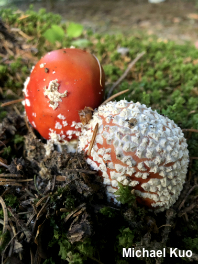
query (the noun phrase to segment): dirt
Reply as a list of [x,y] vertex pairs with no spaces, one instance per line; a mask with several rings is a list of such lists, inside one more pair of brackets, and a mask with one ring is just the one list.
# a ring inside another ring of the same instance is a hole
[[151,34],[155,34],[161,38],[175,41],[181,44],[187,41],[194,43],[198,40],[198,0],[193,0],[189,1],[183,0],[167,0],[164,2],[157,4],[152,4],[145,0],[102,0],[98,1],[88,0],[76,0],[72,1],[68,0],[57,1],[53,0],[48,1],[43,0],[38,2],[36,1],[16,2],[17,7],[23,10],[27,9],[30,3],[33,3],[36,10],[42,7],[46,8],[49,11],[60,14],[63,18],[63,21],[72,21],[82,23],[87,28],[92,28],[94,32],[108,33],[113,34],[120,32],[122,32],[130,35],[137,31],[142,31]]

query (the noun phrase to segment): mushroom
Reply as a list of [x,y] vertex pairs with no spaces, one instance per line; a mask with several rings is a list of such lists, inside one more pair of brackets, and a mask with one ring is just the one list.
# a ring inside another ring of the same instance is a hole
[[82,123],[80,122],[79,111],[84,109],[85,107],[96,108],[103,102],[104,93],[105,77],[104,72],[97,58],[93,55],[83,50],[72,48],[64,48],[47,53],[36,65],[27,79],[24,85],[25,101],[25,108],[28,119],[32,125],[40,134],[44,138],[48,140],[48,146],[45,148],[48,154],[54,143],[57,144],[65,144],[68,146],[76,143],[81,130]]
[[173,121],[166,117],[161,115],[142,104],[122,100],[118,102],[111,101],[104,105],[102,105],[94,112],[92,120],[83,129],[79,139],[78,150],[87,153],[95,126],[98,124],[98,129],[90,155],[86,158],[92,169],[99,171],[99,175],[103,176],[103,182],[106,188],[108,199],[117,203],[115,192],[119,187],[118,182],[125,186],[131,186],[135,193],[137,202],[142,204],[157,212],[167,209],[177,200],[185,181],[189,159],[189,153],[187,148],[187,144],[181,129]]

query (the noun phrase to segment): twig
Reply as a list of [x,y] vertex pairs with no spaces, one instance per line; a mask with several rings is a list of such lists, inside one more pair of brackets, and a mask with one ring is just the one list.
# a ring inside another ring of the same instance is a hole
[[189,206],[185,208],[180,212],[178,213],[178,217],[180,217],[189,212],[196,207],[197,207],[197,201],[194,202]]
[[8,169],[9,168],[8,165],[7,166],[4,162],[3,164],[0,160],[0,165],[1,165],[7,168]]
[[20,116],[20,113],[16,106],[13,106],[14,109],[16,113]]
[[30,196],[34,198],[36,197],[26,188],[23,190]]
[[50,198],[49,196],[46,201],[39,212],[38,213],[36,217],[37,221],[38,220],[41,214],[47,205],[48,202]]
[[166,245],[166,244],[168,240],[170,231],[171,231],[171,227],[172,227],[174,223],[173,221],[176,215],[176,213],[174,209],[169,209],[167,210],[166,211],[166,224],[163,226],[165,226],[161,234],[162,238],[162,244],[165,245]]
[[34,175],[34,184],[37,191],[41,196],[45,196],[38,190],[38,187],[36,181],[36,175]]
[[6,205],[2,197],[0,195],[0,202],[3,210],[4,218],[3,233],[5,233],[7,229],[8,225],[8,215]]
[[36,136],[33,131],[32,127],[30,127],[28,123],[27,117],[25,114],[24,118],[26,126],[29,132],[32,134],[33,138],[36,138]]
[[55,174],[52,180],[51,191],[52,192],[53,192],[55,187],[56,181],[56,176]]
[[198,185],[194,185],[188,192],[184,199],[180,205],[178,209],[178,211],[180,211],[184,204],[187,198],[192,191],[197,187],[198,187]]
[[32,236],[32,235],[28,228],[22,223],[20,221],[17,216],[17,215],[14,214],[12,210],[14,210],[9,206],[8,205],[8,209],[11,214],[15,220],[15,221],[18,225],[19,226],[20,226],[24,233],[26,237],[28,244],[30,240]]
[[76,172],[74,171],[79,172],[81,172],[89,174],[95,174],[96,172],[97,171],[93,171],[84,169],[66,169],[66,171],[71,172]]
[[87,154],[89,156],[91,153],[92,148],[94,144],[98,129],[98,123],[97,123],[94,129],[90,144]]
[[48,195],[47,195],[43,197],[36,203],[36,207],[38,207],[47,197],[48,199]]
[[186,131],[190,132],[194,132],[198,133],[198,130],[194,129],[182,129],[182,132],[188,132]]
[[0,177],[23,177],[23,175],[17,174],[0,174]]
[[34,180],[32,179],[1,179],[0,177],[0,182],[6,182],[4,183],[9,182],[28,182]]
[[117,94],[113,95],[103,102],[101,105],[103,105],[117,97],[129,91],[129,89],[116,93]]
[[[16,234],[16,231],[14,226],[11,220],[12,219],[9,219],[9,223],[12,231],[13,232],[13,236],[17,235]],[[10,257],[12,255],[14,243],[12,243],[10,247],[10,248],[8,256]]]
[[1,107],[3,107],[13,104],[20,102],[21,102],[25,99],[23,98],[15,100],[14,100],[1,104]]
[[[96,174],[97,172],[98,171],[94,171],[83,169],[65,169],[66,171],[71,172],[80,172],[88,174]],[[67,177],[67,176],[58,175],[57,177],[56,175],[56,181],[66,181]]]
[[26,224],[27,227],[36,215],[34,212],[29,218]]
[[0,182],[0,186],[9,185],[15,186],[19,186],[22,187],[22,184],[13,182]]
[[25,232],[23,230],[19,231],[16,235],[13,236],[5,248],[2,253],[2,262],[3,264],[4,254],[8,247],[15,237],[21,233],[21,232]]
[[191,160],[196,159],[194,160],[198,160],[198,157],[190,157]]
[[113,91],[121,82],[127,75],[130,70],[135,64],[145,53],[146,52],[141,52],[143,53],[138,54],[136,58],[131,62],[130,63],[127,68],[125,72],[123,74],[117,81],[117,82],[113,84],[113,85],[110,89],[108,95],[108,97],[110,97]]
[[162,228],[163,227],[167,226],[171,227],[171,225],[164,224],[166,225],[161,225],[158,229]]
[[34,262],[34,257],[32,249],[30,247],[30,252],[31,264],[35,263]]

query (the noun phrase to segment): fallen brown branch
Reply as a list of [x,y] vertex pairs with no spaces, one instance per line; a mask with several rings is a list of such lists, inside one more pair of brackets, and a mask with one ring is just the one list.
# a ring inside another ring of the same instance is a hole
[[23,175],[15,174],[0,174],[0,177],[23,177]]
[[22,187],[22,184],[13,182],[5,182],[7,183],[3,182],[0,182],[0,186],[7,185],[17,186]]
[[127,75],[128,74],[130,70],[135,64],[145,53],[146,52],[141,52],[143,53],[138,54],[136,58],[131,62],[130,63],[127,68],[126,70],[123,74],[117,81],[117,82],[113,84],[113,85],[110,89],[108,95],[108,97],[110,97],[113,91],[122,81]]
[[129,91],[129,89],[122,91],[118,93],[117,93],[114,95],[110,97],[101,104],[102,105],[106,104],[107,103],[117,97]]
[[28,182],[34,180],[32,179],[1,179],[0,177],[0,182],[6,182],[4,183],[11,182]]
[[21,102],[25,99],[23,98],[14,100],[1,104],[1,107],[3,107],[17,103]]
[[0,203],[2,207],[4,216],[4,222],[3,229],[3,233],[5,233],[7,229],[8,225],[8,215],[6,205],[2,197],[0,195]]
[[188,132],[186,131],[190,132],[194,132],[198,133],[198,130],[194,129],[182,129],[183,132]]
[[194,185],[188,192],[184,199],[180,205],[178,209],[178,211],[180,211],[184,204],[187,199],[187,198],[192,191],[197,187],[198,187],[198,185]]
[[97,123],[94,129],[90,144],[87,154],[89,156],[91,153],[92,148],[94,144],[98,129],[98,123]]

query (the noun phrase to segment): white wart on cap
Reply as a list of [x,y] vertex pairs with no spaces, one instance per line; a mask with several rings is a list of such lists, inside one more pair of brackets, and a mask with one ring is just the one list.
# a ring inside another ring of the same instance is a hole
[[91,155],[87,157],[87,161],[94,170],[98,170],[100,175],[103,177],[103,182],[106,186],[107,194],[109,199],[117,203],[115,192],[118,188],[118,182],[133,187],[138,202],[147,206],[157,212],[166,210],[175,203],[183,187],[185,180],[189,159],[189,153],[187,148],[187,144],[181,129],[171,120],[146,107],[144,104],[129,102],[122,100],[118,102],[110,102],[98,108],[89,124],[85,126],[79,139],[79,151],[88,151],[89,146],[95,126],[98,122],[99,126],[94,145],[91,151]]

